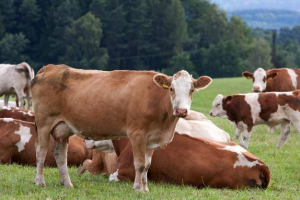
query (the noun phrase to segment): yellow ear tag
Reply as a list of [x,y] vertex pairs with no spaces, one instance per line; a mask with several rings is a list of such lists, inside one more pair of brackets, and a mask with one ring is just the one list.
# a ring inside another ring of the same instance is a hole
[[169,86],[165,84],[163,84],[163,88],[169,89]]

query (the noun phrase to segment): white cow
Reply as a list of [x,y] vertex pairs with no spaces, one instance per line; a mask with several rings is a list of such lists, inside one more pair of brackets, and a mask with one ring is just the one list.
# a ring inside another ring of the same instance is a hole
[[20,108],[24,108],[25,102],[24,98],[26,98],[28,102],[28,109],[30,109],[31,105],[31,99],[30,82],[34,77],[34,71],[27,63],[23,62],[21,63],[16,65],[4,64],[0,64],[0,96],[5,95],[4,100],[4,105],[8,107],[9,96],[12,95],[16,94],[18,100],[20,104]]

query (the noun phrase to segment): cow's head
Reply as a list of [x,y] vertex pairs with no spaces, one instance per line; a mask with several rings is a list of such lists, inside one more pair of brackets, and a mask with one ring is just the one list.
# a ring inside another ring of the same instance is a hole
[[212,104],[212,108],[210,112],[210,115],[214,117],[218,116],[219,117],[227,117],[227,113],[223,108],[223,104],[230,104],[232,99],[232,96],[228,96],[224,98],[223,95],[219,94],[218,94],[214,100]]
[[190,114],[189,113],[192,101],[192,98],[195,90],[197,91],[203,89],[204,89],[209,86],[212,81],[212,79],[211,78],[207,76],[203,76],[197,79],[198,80],[193,79],[191,75],[186,71],[185,70],[181,70],[175,74],[171,77],[162,74],[158,74],[153,77],[153,81],[159,86],[170,91],[171,102],[172,104],[173,110],[173,114],[176,116],[181,117],[185,117]]
[[268,79],[272,79],[277,77],[277,72],[275,72],[267,73],[264,69],[260,68],[258,68],[253,74],[247,71],[243,72],[242,74],[245,78],[254,80],[253,81],[253,85],[252,90],[254,92],[262,92],[266,90],[267,82]]

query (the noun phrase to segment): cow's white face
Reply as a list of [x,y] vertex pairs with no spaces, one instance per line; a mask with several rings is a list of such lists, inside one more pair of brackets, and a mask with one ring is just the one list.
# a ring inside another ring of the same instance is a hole
[[219,94],[218,94],[214,100],[212,104],[212,108],[210,112],[210,115],[214,117],[218,116],[219,117],[227,117],[227,113],[226,112],[223,108],[223,99],[224,99],[223,95]]
[[154,82],[159,86],[164,88],[165,89],[169,89],[171,101],[173,109],[173,115],[177,116],[178,117],[185,117],[189,114],[193,96],[195,90],[205,89],[205,88],[209,86],[212,81],[211,77],[203,76],[196,80],[192,78],[192,77],[187,71],[183,70],[182,70],[174,74],[172,78],[162,74],[158,74],[153,77]]
[[261,92],[265,90],[266,89],[267,75],[265,70],[261,68],[259,68],[254,72],[253,77],[253,84],[252,91],[255,92]]
[[266,90],[267,84],[267,80],[271,78],[275,78],[277,75],[276,71],[275,73],[266,74],[268,73],[262,68],[258,68],[253,74],[249,72],[243,72],[243,74],[242,75],[248,79],[252,79],[253,81],[252,91],[255,92],[262,92]]

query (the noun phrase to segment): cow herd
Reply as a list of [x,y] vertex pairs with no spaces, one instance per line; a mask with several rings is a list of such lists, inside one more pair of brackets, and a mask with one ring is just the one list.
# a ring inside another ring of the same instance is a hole
[[[210,77],[202,76],[195,80],[188,72],[182,70],[171,76],[151,71],[113,71],[81,70],[64,65],[45,65],[34,77],[34,72],[26,62],[16,65],[0,65],[0,95],[5,95],[4,102],[0,102],[0,163],[4,164],[17,163],[23,165],[36,165],[36,173],[35,185],[46,186],[44,175],[44,166],[58,166],[61,184],[67,187],[73,187],[68,171],[68,165],[79,166],[78,171],[79,175],[88,170],[92,175],[101,174],[110,174],[109,181],[132,181],[134,190],[142,192],[148,192],[147,180],[184,185],[189,185],[197,187],[233,188],[254,187],[267,188],[270,182],[271,174],[267,165],[243,148],[248,148],[252,129],[256,124],[267,124],[272,131],[276,125],[281,125],[281,134],[278,149],[283,145],[290,131],[290,124],[292,123],[300,134],[300,91],[296,90],[300,87],[300,71],[293,69],[275,69],[266,71],[260,67],[254,73],[244,72],[242,76],[253,80],[253,93],[225,96],[218,94],[212,104],[210,116],[227,118],[236,126],[236,133],[240,146],[230,141],[230,135],[208,120],[203,114],[190,109],[194,92],[207,88],[213,82]],[[9,95],[16,95],[16,103],[8,101]],[[25,104],[29,109],[33,103],[35,112],[24,109]]]

